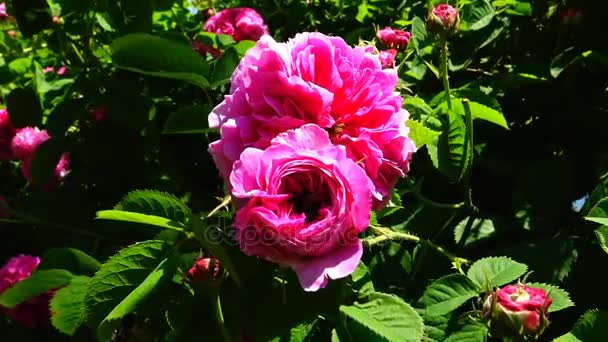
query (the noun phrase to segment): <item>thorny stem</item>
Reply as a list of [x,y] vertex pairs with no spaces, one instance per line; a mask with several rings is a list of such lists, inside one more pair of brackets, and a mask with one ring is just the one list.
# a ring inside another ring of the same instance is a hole
[[451,261],[453,266],[460,272],[463,273],[461,266],[468,263],[468,260],[463,258],[457,257],[439,246],[430,241],[408,233],[394,231],[388,228],[371,225],[371,228],[380,235],[363,240],[364,245],[370,247],[383,242],[390,241],[408,241],[422,244],[433,249],[446,257]]
[[451,110],[452,108],[450,87],[449,83],[448,68],[448,47],[447,38],[443,35],[440,39],[440,55],[441,61],[440,60],[441,68],[441,76],[443,83],[446,99],[448,109]]

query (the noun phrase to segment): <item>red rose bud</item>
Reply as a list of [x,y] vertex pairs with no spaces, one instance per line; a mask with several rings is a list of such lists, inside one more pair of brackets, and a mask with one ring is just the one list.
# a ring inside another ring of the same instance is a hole
[[187,276],[190,281],[194,283],[199,283],[212,281],[217,280],[220,274],[220,265],[218,260],[214,258],[199,258],[195,263],[187,272]]
[[395,66],[395,58],[397,54],[397,50],[393,49],[389,49],[387,50],[383,50],[379,51],[378,57],[379,57],[381,64],[383,68],[391,68]]
[[400,49],[404,47],[408,44],[411,37],[411,33],[403,30],[395,29],[389,27],[385,27],[377,32],[377,37],[382,44],[386,46],[391,48]]
[[499,289],[487,297],[484,303],[482,311],[483,318],[490,326],[493,335],[497,337],[531,335],[540,335],[549,324],[548,317],[548,309],[552,301],[542,289],[531,288],[523,284],[509,285]]
[[427,19],[427,27],[429,31],[434,32],[440,34],[451,34],[457,31],[460,19],[457,10],[449,4],[439,4],[433,8],[429,15]]

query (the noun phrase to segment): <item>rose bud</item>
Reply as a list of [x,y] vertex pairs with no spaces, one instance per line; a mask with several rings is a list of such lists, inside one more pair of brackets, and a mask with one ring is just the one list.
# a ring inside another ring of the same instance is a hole
[[268,28],[265,24],[263,19],[260,14],[251,8],[242,7],[240,8],[231,8],[219,11],[205,22],[203,27],[204,31],[211,32],[217,34],[225,34],[231,36],[235,41],[246,40],[250,40],[257,41],[263,35],[269,33]]
[[220,275],[220,265],[218,260],[211,257],[198,259],[191,268],[187,271],[187,277],[191,282],[198,283],[214,281],[218,279]]
[[[48,291],[13,308],[7,308],[0,305],[0,312],[5,313],[16,321],[30,327],[34,328],[49,320],[49,301],[52,297],[54,291]],[[0,270],[0,293],[2,293],[10,288],[15,284],[29,277],[38,266],[40,262],[40,258],[28,255],[19,255],[10,259]]]
[[386,46],[391,48],[400,49],[404,47],[408,44],[411,37],[411,33],[403,30],[395,29],[389,27],[385,27],[377,32],[377,37],[382,44]]
[[0,161],[5,160],[11,160],[16,158],[12,150],[11,142],[17,130],[11,125],[9,118],[7,109],[0,109]]
[[379,51],[379,55],[378,56],[382,65],[383,68],[391,68],[395,66],[395,59],[397,52],[397,50],[393,49],[389,49],[387,50],[383,50]]
[[459,24],[460,19],[457,10],[449,4],[439,4],[433,8],[429,15],[427,19],[427,29],[432,32],[440,34],[452,34],[457,31]]
[[489,323],[492,333],[495,337],[530,335],[540,335],[549,324],[548,317],[548,309],[552,301],[542,289],[532,288],[522,284],[509,285],[499,289],[487,297],[484,303],[482,311],[483,319]]

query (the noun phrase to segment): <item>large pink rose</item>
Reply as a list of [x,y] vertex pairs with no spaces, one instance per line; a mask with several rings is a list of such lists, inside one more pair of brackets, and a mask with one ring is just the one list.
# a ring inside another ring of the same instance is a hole
[[364,169],[374,184],[374,208],[380,208],[387,201],[392,187],[409,169],[408,163],[416,147],[408,137],[409,131],[405,124],[409,114],[401,108],[402,99],[396,91],[397,73],[395,69],[383,69],[378,55],[374,54],[372,47],[350,47],[341,38],[327,36],[320,33],[303,33],[286,43],[277,43],[269,36],[263,36],[241,61],[233,75],[230,93],[209,115],[209,123],[211,128],[220,128],[221,139],[210,145],[210,150],[222,175],[227,178],[235,161],[246,147],[265,148],[277,134],[310,123],[317,124],[328,132],[333,143],[345,146],[349,157]]
[[[30,327],[35,327],[49,319],[49,312],[48,305],[53,293],[54,292],[50,291],[41,295],[31,299],[11,309],[0,306],[0,312],[4,312],[15,320]],[[0,270],[0,293],[2,293],[17,283],[29,277],[38,266],[40,262],[40,258],[28,255],[19,255],[10,259]]]
[[362,245],[357,234],[366,229],[370,218],[372,184],[362,169],[348,157],[344,147],[332,144],[326,131],[315,124],[308,124],[297,129],[288,131],[277,136],[265,150],[250,148],[245,149],[230,176],[230,183],[238,208],[234,224],[241,249],[245,254],[259,256],[281,265],[290,267],[297,273],[301,286],[308,291],[315,291],[325,286],[329,278],[334,279],[346,277],[354,271],[362,255]]
[[257,40],[263,35],[269,33],[268,28],[265,24],[263,19],[260,14],[251,8],[243,7],[238,8],[231,8],[222,10],[208,19],[204,24],[203,29],[208,32],[212,32],[218,34],[225,34],[231,36],[235,41],[246,40]]

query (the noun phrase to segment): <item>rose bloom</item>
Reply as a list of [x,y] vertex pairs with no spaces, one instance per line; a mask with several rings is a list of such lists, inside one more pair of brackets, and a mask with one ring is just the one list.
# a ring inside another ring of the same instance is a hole
[[326,286],[329,278],[334,279],[346,277],[354,271],[362,255],[362,244],[357,235],[368,227],[370,217],[372,184],[362,169],[348,157],[344,147],[332,144],[326,131],[315,124],[307,124],[300,128],[279,134],[266,149],[247,148],[236,163],[230,177],[230,182],[238,209],[234,223],[241,250],[248,255],[255,255],[293,269],[297,273],[301,286],[308,291],[315,291]]
[[544,290],[529,287],[523,284],[509,285],[499,289],[494,293],[488,296],[485,301],[482,312],[484,319],[491,322],[491,326],[494,333],[498,336],[511,336],[525,334],[536,334],[541,332],[548,324],[547,316],[549,307],[552,301],[546,294]]
[[449,4],[439,4],[433,8],[429,16],[429,22],[431,31],[440,32],[440,28],[445,32],[451,32],[455,31],[459,23],[459,16],[457,10]]
[[6,3],[2,2],[1,4],[0,2],[0,19],[5,19],[9,17],[8,13],[6,11]]
[[404,47],[408,44],[411,37],[411,33],[406,31],[390,28],[392,27],[386,27],[377,32],[377,37],[382,44],[388,47],[393,48],[399,49]]
[[221,139],[211,144],[209,149],[222,175],[227,178],[235,161],[246,147],[266,148],[277,134],[310,123],[317,124],[328,132],[333,143],[345,146],[348,156],[367,172],[374,185],[374,208],[381,208],[390,196],[390,191],[400,177],[404,176],[409,169],[409,161],[416,147],[408,136],[409,130],[405,125],[409,113],[401,108],[402,99],[399,93],[394,91],[397,81],[396,69],[383,69],[378,55],[374,54],[373,47],[352,47],[346,44],[342,38],[329,36],[319,33],[303,33],[286,43],[277,43],[269,36],[263,36],[242,60],[232,76],[230,94],[209,114],[209,125],[213,128],[220,128]]
[[0,161],[5,160],[11,160],[16,158],[12,150],[11,142],[16,132],[16,130],[12,125],[9,119],[8,112],[6,109],[0,109]]
[[251,40],[256,41],[263,35],[269,33],[268,28],[265,24],[263,19],[260,14],[251,8],[243,7],[238,8],[232,8],[221,10],[211,17],[205,22],[203,27],[204,31],[211,32],[217,34],[225,34],[231,36],[235,41],[246,40]]
[[395,58],[397,54],[397,50],[393,49],[390,49],[386,50],[380,50],[378,56],[379,58],[383,68],[387,68],[394,67],[395,65]]
[[[31,161],[36,150],[42,143],[51,138],[46,130],[41,130],[36,127],[24,127],[26,128],[19,129],[12,140],[11,144],[13,153],[22,163],[21,165],[22,173],[28,182],[32,183],[31,168]],[[55,169],[53,178],[46,184],[42,187],[49,188],[56,186],[67,174],[69,169],[69,160],[68,155],[64,153],[58,163]]]
[[[31,299],[11,309],[0,306],[0,311],[10,316],[16,321],[33,328],[38,326],[49,319],[49,312],[48,305],[52,295],[52,290],[37,297]],[[38,266],[41,260],[37,257],[28,255],[19,255],[10,259],[0,270],[0,293],[2,293],[17,283],[29,277]]]

